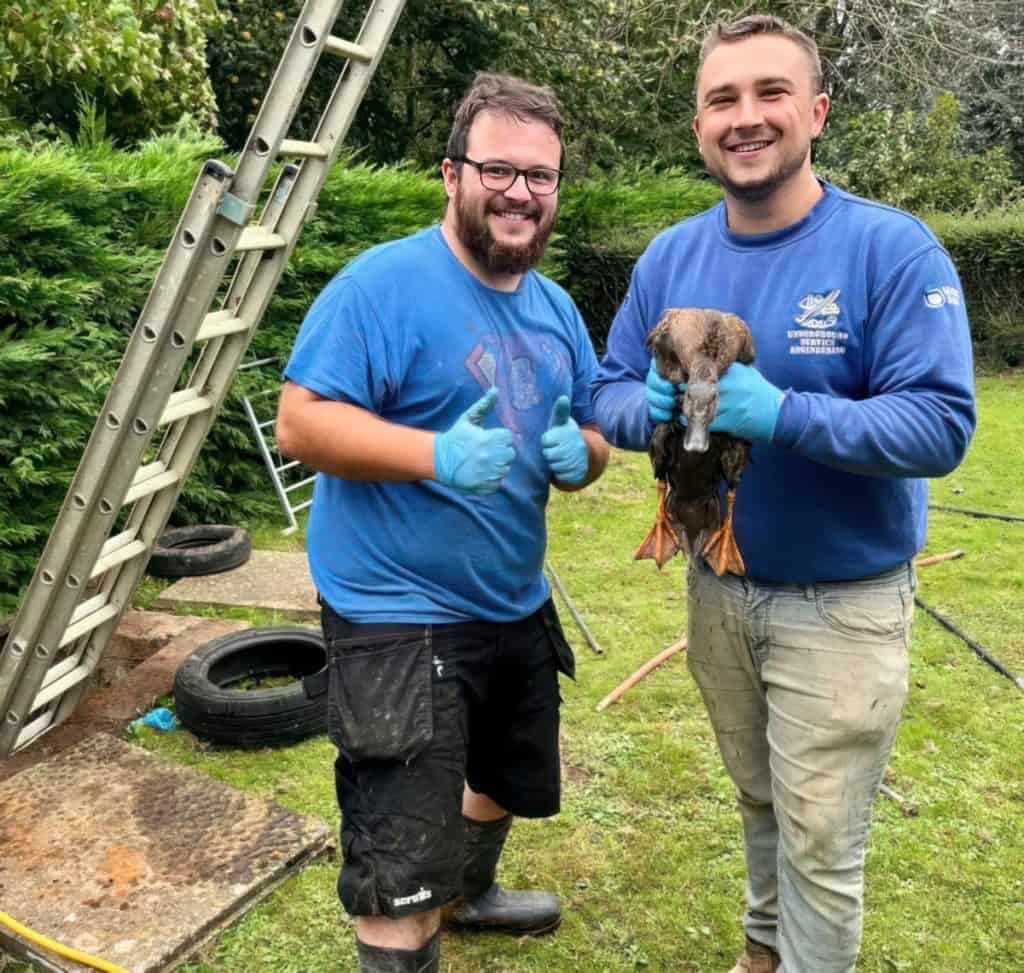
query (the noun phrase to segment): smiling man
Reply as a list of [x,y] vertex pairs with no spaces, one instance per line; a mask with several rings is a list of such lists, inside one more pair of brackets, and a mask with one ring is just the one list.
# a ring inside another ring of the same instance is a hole
[[626,299],[616,316],[595,386],[594,406],[599,426],[613,445],[647,450],[657,422],[686,422],[678,407],[686,386],[667,383],[655,372],[645,340],[667,307],[707,308],[738,314],[752,329],[757,357],[754,365],[733,364],[720,380],[718,415],[709,429],[752,441],[751,461],[737,492],[733,525],[747,575],[717,577],[696,548],[688,569],[688,665],[703,696],[726,769],[735,784],[744,833],[747,873],[746,944],[731,973],[852,973],[861,940],[864,857],[872,809],[893,743],[908,686],[908,654],[915,582],[912,559],[926,539],[928,477],[945,475],[962,460],[975,426],[971,347],[960,283],[947,254],[919,219],[850,195],[814,177],[810,145],[821,133],[829,110],[816,44],[805,34],[772,16],[753,16],[713,27],[704,43],[697,81],[694,129],[708,172],[723,186],[724,203],[658,236],[637,264]]
[[355,260],[330,283],[308,312],[286,370],[276,429],[280,450],[319,471],[307,534],[310,569],[320,595],[329,660],[328,733],[338,749],[334,778],[342,817],[339,897],[354,919],[362,973],[431,973],[438,970],[441,906],[453,928],[531,934],[552,930],[560,920],[560,902],[552,893],[506,891],[494,879],[513,815],[544,818],[559,811],[559,672],[572,676],[574,667],[543,574],[549,489],[579,490],[602,474],[609,448],[593,424],[590,389],[597,362],[577,307],[562,289],[530,268],[540,260],[555,222],[563,156],[561,111],[552,91],[503,75],[479,75],[457,111],[442,170],[448,205],[442,225],[372,249]]

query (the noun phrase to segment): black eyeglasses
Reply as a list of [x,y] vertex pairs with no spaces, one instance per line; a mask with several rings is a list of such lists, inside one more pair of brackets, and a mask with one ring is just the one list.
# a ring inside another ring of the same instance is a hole
[[532,194],[540,196],[551,195],[558,189],[563,173],[560,169],[544,167],[532,167],[528,169],[521,169],[501,161],[479,162],[464,156],[452,158],[453,162],[465,163],[477,169],[482,186],[487,189],[495,191],[508,191],[520,176],[524,178],[527,188]]

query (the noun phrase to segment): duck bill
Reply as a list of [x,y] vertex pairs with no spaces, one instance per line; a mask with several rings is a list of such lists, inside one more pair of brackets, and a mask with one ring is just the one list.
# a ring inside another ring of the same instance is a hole
[[707,427],[703,422],[690,418],[687,424],[684,439],[684,449],[689,452],[703,453],[709,449],[709,435]]

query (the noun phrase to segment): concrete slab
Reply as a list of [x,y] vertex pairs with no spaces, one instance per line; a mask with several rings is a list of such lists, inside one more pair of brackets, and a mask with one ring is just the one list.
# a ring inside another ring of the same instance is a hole
[[277,612],[287,618],[303,621],[317,621],[319,617],[315,588],[309,573],[306,554],[302,552],[279,552],[254,550],[248,562],[237,568],[221,574],[184,578],[164,589],[154,607],[172,610],[195,610],[199,607],[245,607]]
[[[325,823],[282,808],[258,796],[240,792],[192,770],[170,763],[102,732],[0,784],[0,909],[45,936],[138,973],[158,973],[173,968],[297,869],[327,848],[332,831]],[[41,951],[0,925],[0,946],[24,958]],[[43,952],[51,970],[86,971],[85,967]]]

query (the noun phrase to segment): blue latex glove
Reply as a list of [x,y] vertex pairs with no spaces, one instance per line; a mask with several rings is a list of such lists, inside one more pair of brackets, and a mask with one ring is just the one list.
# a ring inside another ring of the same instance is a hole
[[649,419],[656,423],[668,422],[679,412],[676,398],[677,388],[673,383],[661,377],[658,373],[653,358],[646,379],[646,394]]
[[570,402],[568,397],[563,395],[557,399],[553,407],[548,428],[541,438],[543,454],[549,468],[556,479],[564,483],[575,484],[581,483],[585,480],[589,466],[589,455],[586,443],[578,425],[570,414]]
[[503,427],[484,429],[481,424],[493,409],[498,397],[498,390],[494,387],[461,415],[452,427],[435,438],[433,454],[436,479],[444,485],[475,495],[485,495],[493,493],[499,489],[516,456],[512,433]]
[[765,379],[755,367],[735,362],[718,381],[719,403],[716,417],[709,427],[710,432],[720,432],[753,442],[771,442],[785,393]]

